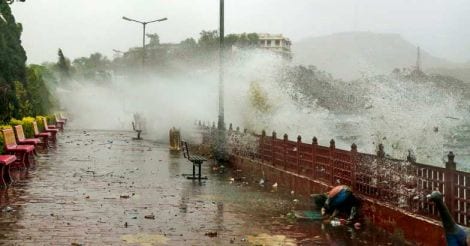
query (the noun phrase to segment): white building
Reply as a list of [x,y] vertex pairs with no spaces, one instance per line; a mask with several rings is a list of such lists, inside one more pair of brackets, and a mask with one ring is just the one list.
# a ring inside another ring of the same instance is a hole
[[276,34],[260,33],[258,34],[259,38],[259,46],[262,48],[279,52],[286,56],[286,57],[291,58],[291,40],[285,37],[281,34]]

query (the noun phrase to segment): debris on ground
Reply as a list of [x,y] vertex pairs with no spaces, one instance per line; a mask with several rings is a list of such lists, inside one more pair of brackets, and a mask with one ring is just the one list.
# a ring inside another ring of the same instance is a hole
[[12,207],[8,206],[7,206],[1,210],[3,211],[1,212],[13,212],[14,210]]
[[155,219],[155,215],[153,214],[149,214],[151,215],[145,215],[144,218],[146,219],[150,219],[154,220]]
[[120,198],[124,199],[128,199],[131,197],[128,195],[120,195]]
[[206,231],[205,236],[212,237],[217,237],[218,235],[219,234],[215,231],[216,232],[207,232]]

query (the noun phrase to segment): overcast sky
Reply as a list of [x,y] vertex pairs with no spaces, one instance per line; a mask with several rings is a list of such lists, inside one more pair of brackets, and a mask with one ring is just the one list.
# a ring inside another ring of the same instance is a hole
[[[225,0],[226,10],[226,33],[257,32],[281,33],[292,39],[293,43],[306,37],[319,36],[338,32],[353,31],[394,32],[402,34],[406,39],[437,56],[456,61],[470,61],[470,0]],[[218,28],[218,0],[28,0],[24,3],[16,3],[12,5],[16,20],[23,23],[24,31],[22,40],[28,54],[28,63],[38,63],[44,61],[55,61],[58,47],[62,48],[65,54],[72,59],[98,51],[112,57],[112,49],[126,50],[130,47],[141,45],[141,25],[121,20],[122,16],[145,20],[168,17],[169,21],[148,25],[148,33],[159,33],[162,42],[178,42],[188,37],[197,38],[201,30],[213,30]]]

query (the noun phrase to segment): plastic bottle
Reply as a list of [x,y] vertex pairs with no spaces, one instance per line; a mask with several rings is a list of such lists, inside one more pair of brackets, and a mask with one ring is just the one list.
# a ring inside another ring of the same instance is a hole
[[340,226],[341,224],[341,222],[339,220],[335,219],[333,220],[332,221],[331,219],[330,224],[335,227],[337,226]]

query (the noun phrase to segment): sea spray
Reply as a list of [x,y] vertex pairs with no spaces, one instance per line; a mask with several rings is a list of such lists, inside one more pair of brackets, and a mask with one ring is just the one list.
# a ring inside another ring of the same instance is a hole
[[[232,55],[225,65],[225,121],[260,134],[264,128],[269,136],[273,130],[280,134],[288,133],[290,140],[301,134],[305,142],[315,136],[319,139],[319,144],[328,145],[329,140],[335,138],[337,148],[349,149],[354,141],[361,152],[375,153],[378,144],[383,143],[387,154],[393,157],[404,159],[410,150],[414,154],[419,162],[440,165],[448,143],[455,137],[454,128],[469,123],[464,109],[468,103],[457,94],[434,86],[432,82],[417,82],[385,76],[366,77],[355,81],[330,80],[326,83],[334,89],[345,91],[367,103],[363,108],[349,112],[327,109],[318,105],[316,101],[306,97],[286,81],[279,80],[279,72],[292,66],[285,59],[271,52],[257,50],[248,52],[240,51]],[[67,87],[59,88],[58,94],[62,104],[73,117],[73,128],[100,129],[130,130],[133,113],[140,113],[147,122],[147,138],[163,141],[167,140],[167,130],[174,126],[182,129],[182,134],[192,128],[195,120],[216,120],[218,106],[218,74],[217,65],[204,70],[191,69],[183,70],[178,76],[155,75],[138,78],[120,76],[115,78],[110,84],[97,84],[89,81],[71,82]],[[264,106],[260,107],[253,98],[253,93],[262,95]]]

